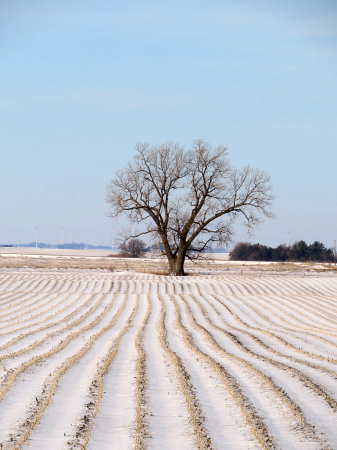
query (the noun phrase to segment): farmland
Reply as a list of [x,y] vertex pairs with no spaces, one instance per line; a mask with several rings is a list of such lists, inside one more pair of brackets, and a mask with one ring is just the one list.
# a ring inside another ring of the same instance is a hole
[[287,275],[229,273],[225,275],[192,275],[184,278],[127,272],[69,271],[13,271],[0,272],[0,445],[2,449],[139,449],[309,449],[337,449],[337,279],[335,275],[314,274],[306,277],[299,273]]

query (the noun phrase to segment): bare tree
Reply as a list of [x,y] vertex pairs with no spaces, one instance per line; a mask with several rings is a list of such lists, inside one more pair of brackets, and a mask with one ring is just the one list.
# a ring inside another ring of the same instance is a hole
[[160,239],[169,263],[171,273],[179,276],[184,275],[184,262],[186,257],[190,257],[211,248],[212,244],[221,245],[231,241],[234,221],[241,215],[249,232],[266,218],[274,217],[271,209],[272,199],[270,177],[266,172],[246,166],[241,170],[233,168],[227,157],[227,149],[223,146],[219,146],[212,150],[211,146],[200,139],[193,143],[192,149],[187,151],[177,144],[169,143],[152,147],[147,144],[137,144],[136,153],[132,161],[123,169],[119,171],[106,187],[106,200],[111,208],[109,215],[115,221],[122,213],[126,214],[132,224],[147,224],[147,230],[132,234],[133,238],[150,233]]
[[123,255],[134,258],[137,258],[142,256],[146,249],[145,244],[141,239],[131,238],[130,240],[122,242],[120,246],[119,247]]

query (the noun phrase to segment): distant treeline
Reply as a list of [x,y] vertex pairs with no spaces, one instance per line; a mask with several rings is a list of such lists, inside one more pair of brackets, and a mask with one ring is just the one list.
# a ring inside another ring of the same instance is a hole
[[[44,243],[38,242],[37,245],[38,248],[51,249],[76,249],[80,250],[85,249],[100,249],[105,250],[103,249],[110,250],[111,246],[94,245],[82,243],[69,243],[61,245],[62,244],[54,244]],[[15,246],[13,247],[36,247],[36,242],[32,242],[28,244],[13,245]]]
[[309,245],[303,240],[300,241],[296,242],[291,246],[281,245],[275,248],[274,248],[259,244],[252,244],[243,242],[237,243],[232,251],[230,252],[229,259],[233,261],[287,261],[306,262],[310,261],[321,262],[334,262],[334,255],[332,249],[327,249],[324,244],[317,241]]

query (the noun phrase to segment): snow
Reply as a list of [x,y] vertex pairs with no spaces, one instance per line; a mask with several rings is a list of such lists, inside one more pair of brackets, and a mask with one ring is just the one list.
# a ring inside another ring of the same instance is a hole
[[[264,447],[277,450],[337,448],[336,414],[337,408],[337,276],[318,275],[304,278],[300,275],[274,276],[234,275],[191,276],[184,278],[133,273],[105,273],[92,271],[2,272],[0,276],[0,443],[6,448],[81,448],[86,438],[85,448],[90,450],[147,448],[154,449],[196,449],[201,435],[209,448],[229,450],[262,449],[262,439],[268,439]],[[139,374],[137,339],[150,305],[151,311],[141,340],[145,356],[144,393],[138,398],[136,381]],[[141,399],[142,414],[137,415],[137,398]],[[141,444],[137,441],[136,429],[142,430]],[[99,394],[98,379],[102,380],[102,395]]]

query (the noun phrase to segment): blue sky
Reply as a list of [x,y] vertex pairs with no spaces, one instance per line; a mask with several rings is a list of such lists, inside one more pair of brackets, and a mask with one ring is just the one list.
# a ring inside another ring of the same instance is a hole
[[[66,241],[71,231],[74,241],[109,244],[112,226],[116,231],[124,223],[114,224],[106,217],[105,184],[132,157],[137,140],[157,144],[171,140],[189,147],[193,139],[201,138],[215,145],[227,145],[232,163],[240,167],[247,164],[267,170],[271,175],[274,187],[276,220],[266,222],[254,235],[253,241],[273,245],[285,242],[289,230],[291,239],[321,240],[330,247],[337,234],[336,180],[337,168],[337,2],[324,0],[284,1],[140,1],[33,1],[1,0],[0,8],[0,243],[16,243],[16,228],[22,243],[35,240],[35,227],[39,226],[39,241],[59,243],[63,227]],[[238,226],[236,240],[247,240],[246,232]]]

